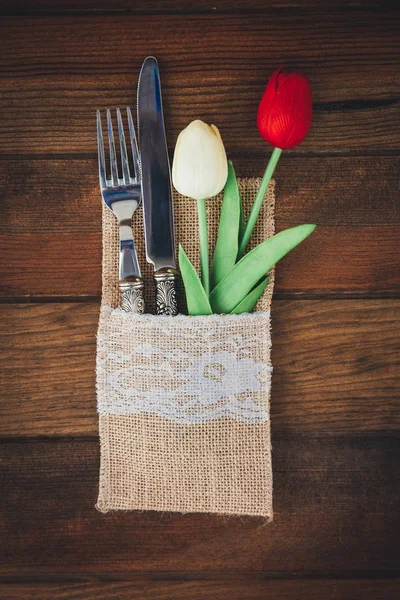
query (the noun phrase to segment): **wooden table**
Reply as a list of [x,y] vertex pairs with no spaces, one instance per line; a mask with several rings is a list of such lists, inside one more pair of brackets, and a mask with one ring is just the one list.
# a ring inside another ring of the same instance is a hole
[[[1,79],[0,94],[1,385],[0,597],[10,599],[162,599],[215,600],[399,598],[399,569],[399,340],[400,333],[399,212],[399,15],[394,2],[270,0],[137,0],[3,0],[0,42]],[[94,371],[96,329],[99,309],[101,250],[101,205],[98,187],[94,111],[97,107],[134,105],[138,72],[145,55],[158,56],[163,80],[166,123],[171,152],[179,131],[195,117],[218,125],[239,176],[261,176],[271,150],[256,133],[255,112],[268,77],[281,64],[304,71],[312,81],[316,113],[309,137],[297,150],[285,153],[277,171],[277,227],[282,228],[309,221],[319,224],[316,233],[278,266],[273,311],[273,364],[272,416],[275,513],[274,524],[265,527],[260,520],[214,516],[135,513],[100,515],[94,508],[97,489],[99,454]]]

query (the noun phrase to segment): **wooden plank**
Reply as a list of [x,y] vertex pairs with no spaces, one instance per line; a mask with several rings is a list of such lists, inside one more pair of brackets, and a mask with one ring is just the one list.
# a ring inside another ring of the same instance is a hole
[[267,526],[260,519],[224,518],[220,516],[164,514],[152,512],[125,512],[102,515],[93,508],[97,492],[98,464],[98,442],[63,441],[1,444],[0,548],[2,557],[0,569],[2,575],[21,575],[99,572],[106,574],[129,572],[141,573],[190,570],[207,572],[278,571],[283,574],[294,571],[326,572],[383,571],[388,576],[398,574],[400,551],[398,510],[399,506],[399,462],[400,440],[381,437],[362,439],[281,435],[274,434],[273,441],[275,512],[274,522]]
[[101,234],[63,233],[52,235],[51,231],[47,233],[35,234],[4,235],[0,236],[0,253],[3,257],[1,273],[1,291],[3,296],[39,296],[44,295],[67,296],[99,296],[101,291]]
[[309,75],[314,90],[315,116],[311,133],[298,152],[330,152],[399,150],[398,128],[400,121],[398,98],[399,88],[399,12],[362,10],[355,13],[347,12],[303,13],[294,21],[290,11],[277,11],[273,18],[267,13],[235,14],[165,14],[96,16],[2,18],[2,37],[0,119],[1,130],[0,149],[1,154],[94,153],[96,149],[93,115],[96,107],[134,104],[136,82],[141,62],[146,55],[155,54],[160,60],[166,121],[169,143],[172,148],[180,130],[196,116],[219,126],[229,152],[265,151],[266,146],[259,136],[255,124],[256,110],[269,75],[280,63],[301,69]]
[[[398,251],[400,227],[375,228],[374,226],[359,228],[336,228],[323,226],[317,228],[311,237],[293,252],[282,259],[276,272],[276,291],[291,294],[311,293],[329,296],[330,293],[363,293],[367,295],[386,293],[396,295],[399,289]],[[278,225],[278,231],[287,227],[286,222]],[[380,251],[385,246],[385,257]]]
[[[109,12],[122,11],[129,11],[134,13],[167,12],[191,13],[208,11],[213,13],[227,11],[231,12],[238,11],[245,12],[256,11],[273,12],[277,10],[289,10],[297,14],[299,10],[336,10],[353,12],[358,9],[382,9],[382,2],[378,0],[352,0],[351,4],[346,0],[322,0],[274,0],[270,0],[267,5],[264,0],[197,0],[195,4],[189,0],[56,0],[0,0],[0,14],[7,15],[21,15],[41,13],[52,14],[62,14],[66,12],[105,11]],[[397,7],[397,2],[386,0],[383,7],[387,9]]]
[[[280,262],[277,268],[276,292],[291,296],[296,295],[319,296],[359,294],[368,297],[387,295],[398,296],[400,288],[398,253],[400,227],[354,227],[339,228],[319,226],[313,235]],[[101,233],[69,233],[53,235],[49,232],[36,234],[0,235],[0,252],[3,258],[0,269],[1,284],[0,297],[22,296],[53,296],[58,297],[101,296]],[[288,227],[289,223],[279,223],[278,230]]]
[[63,600],[67,599],[92,600],[170,600],[211,600],[266,600],[298,600],[303,597],[312,600],[320,600],[324,598],[337,598],[341,600],[397,600],[400,593],[400,584],[398,580],[363,580],[323,579],[301,580],[265,579],[261,581],[254,581],[254,576],[244,581],[230,580],[212,581],[206,580],[192,580],[192,574],[174,574],[174,581],[166,580],[148,580],[138,581],[134,580],[124,581],[93,581],[93,578],[76,578],[77,581],[61,583],[17,583],[0,585],[0,595],[5,600]]
[[[398,201],[398,191],[400,187],[400,156],[374,157],[296,157],[283,154],[276,172],[276,217],[279,222],[291,223],[314,222],[326,226],[387,226],[400,225],[400,205]],[[98,233],[101,227],[101,201],[98,186],[97,158],[88,159],[50,160],[37,159],[0,160],[1,211],[0,234],[37,233]],[[251,157],[237,156],[232,157],[237,175],[241,177],[262,177],[270,155],[265,154]]]
[[0,311],[3,315],[0,342],[5,353],[1,366],[1,394],[4,402],[0,409],[2,435],[34,435],[40,432],[44,435],[63,434],[63,429],[65,434],[96,434],[97,425],[95,395],[95,354],[96,332],[99,308],[98,304],[65,304],[39,305],[19,305],[18,315],[12,306],[0,306]]
[[332,301],[274,302],[272,310],[272,335],[273,342],[272,359],[274,367],[272,395],[272,418],[278,430],[282,430],[331,433],[351,433],[381,431],[397,431],[400,420],[397,379],[400,365],[398,346],[400,327],[397,301],[350,301]]
[[[398,246],[400,219],[398,196],[400,165],[400,157],[338,158],[287,158],[282,159],[277,175],[277,197],[276,216],[278,229],[306,222],[315,222],[320,225],[314,235],[284,260],[277,269],[277,292],[303,294],[360,293],[365,294],[398,294],[400,290],[400,272],[398,266]],[[0,224],[0,249],[3,259],[0,266],[0,296],[56,296],[101,295],[101,202],[98,189],[96,159],[86,160],[0,160],[0,187],[4,190],[1,205],[3,217]],[[268,157],[235,160],[239,176],[261,174]]]
[[[274,432],[302,432],[306,434],[347,434],[396,433],[400,425],[398,378],[400,366],[398,343],[400,336],[399,301],[390,300],[346,301],[299,301],[293,302],[273,301],[273,378],[271,416]],[[67,435],[97,436],[97,424],[94,373],[95,365],[95,340],[99,306],[95,303],[81,304],[28,304],[0,306],[1,336],[0,435],[4,437]]]

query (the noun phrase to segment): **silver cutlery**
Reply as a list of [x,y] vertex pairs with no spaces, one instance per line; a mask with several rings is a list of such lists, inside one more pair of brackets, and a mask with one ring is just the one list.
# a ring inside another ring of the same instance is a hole
[[153,57],[147,57],[143,63],[139,78],[137,97],[138,127],[145,229],[146,255],[147,261],[153,264],[156,293],[156,313],[174,316],[178,313],[176,295],[176,283],[177,271],[176,267],[171,179],[164,123],[159,70],[157,60]]
[[97,131],[99,178],[102,197],[105,204],[114,214],[118,220],[120,244],[119,265],[119,286],[121,298],[121,308],[127,312],[138,313],[144,313],[143,282],[135,248],[132,227],[132,218],[142,199],[141,184],[141,174],[137,144],[134,126],[130,109],[127,108],[128,125],[133,161],[134,173],[130,173],[130,169],[122,119],[120,109],[116,108],[120,153],[120,173],[123,177],[119,177],[118,164],[116,153],[111,112],[107,108],[107,129],[110,159],[110,178],[107,179],[100,110],[97,111]]

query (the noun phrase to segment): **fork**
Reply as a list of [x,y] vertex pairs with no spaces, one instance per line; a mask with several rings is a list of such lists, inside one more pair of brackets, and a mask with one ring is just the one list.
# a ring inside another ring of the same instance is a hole
[[133,159],[134,177],[130,172],[127,149],[125,139],[123,123],[120,108],[116,109],[119,138],[122,178],[119,178],[111,114],[110,109],[106,110],[108,139],[110,156],[110,179],[106,179],[106,169],[102,130],[101,115],[97,109],[97,129],[99,180],[102,198],[105,204],[114,214],[118,220],[120,244],[119,265],[119,285],[121,301],[121,309],[127,312],[138,313],[144,313],[143,282],[134,242],[132,227],[132,218],[142,199],[141,190],[141,175],[138,150],[131,110],[127,106],[128,125]]

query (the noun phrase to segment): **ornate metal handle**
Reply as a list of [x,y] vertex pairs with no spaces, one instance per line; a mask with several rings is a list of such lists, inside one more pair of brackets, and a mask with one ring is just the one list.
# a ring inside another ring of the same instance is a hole
[[119,286],[121,298],[121,309],[125,311],[140,314],[144,313],[145,305],[144,300],[143,289],[144,287],[143,280],[139,278],[129,280],[119,280]]
[[156,311],[157,315],[177,316],[178,312],[176,290],[176,283],[177,273],[171,269],[163,269],[154,273],[156,296]]

